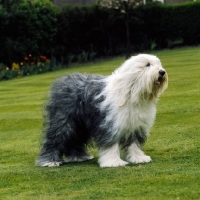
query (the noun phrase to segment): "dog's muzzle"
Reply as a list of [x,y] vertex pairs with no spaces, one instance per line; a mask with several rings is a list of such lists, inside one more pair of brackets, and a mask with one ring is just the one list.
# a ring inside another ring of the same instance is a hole
[[166,72],[164,70],[160,70],[159,72],[159,76],[157,80],[156,79],[155,84],[159,86],[163,80],[163,78]]

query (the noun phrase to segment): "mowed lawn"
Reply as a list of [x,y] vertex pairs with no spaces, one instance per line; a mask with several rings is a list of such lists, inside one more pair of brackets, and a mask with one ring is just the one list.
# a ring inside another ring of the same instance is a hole
[[81,200],[90,199],[94,200],[98,199],[105,200],[111,199],[118,200],[144,200],[167,199],[174,200],[195,199],[200,199],[200,82],[200,47],[174,50],[169,50],[149,52],[158,56],[162,62],[169,75],[169,87],[161,96],[157,108],[157,115],[155,124],[151,130],[151,134],[147,142],[144,147],[146,154],[152,156],[152,162],[147,164],[132,165],[116,168],[99,168],[97,161],[97,150],[94,146],[90,146],[89,150],[95,157],[93,160],[81,163],[73,163],[62,166],[58,168],[42,168],[35,166],[35,160],[39,152],[42,133],[42,122],[43,105],[51,83],[58,77],[67,73],[79,72],[88,73],[96,73],[108,75],[125,61],[122,57],[106,61],[73,67],[49,73],[6,81],[0,82],[0,199],[7,200],[24,199],[43,200],[50,199],[67,200],[74,199]]

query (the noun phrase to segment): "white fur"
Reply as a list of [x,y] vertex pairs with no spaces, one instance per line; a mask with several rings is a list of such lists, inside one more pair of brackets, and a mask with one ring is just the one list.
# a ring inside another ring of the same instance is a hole
[[[114,123],[112,130],[112,135],[119,138],[123,137],[128,138],[128,136],[141,127],[145,130],[147,137],[149,134],[150,128],[152,127],[156,114],[156,104],[159,97],[162,92],[167,88],[168,80],[167,73],[165,74],[163,82],[161,86],[154,86],[159,77],[159,71],[164,69],[161,64],[160,60],[155,56],[143,54],[137,55],[139,56],[132,57],[128,60],[110,76],[106,79],[106,87],[103,91],[99,96],[103,95],[107,98],[101,103],[101,107],[102,111],[108,107],[111,108],[107,114],[104,126],[109,126],[110,123]],[[126,164],[119,157],[119,151],[116,145],[111,148],[100,150],[99,157],[100,155],[99,162],[101,167],[111,167],[122,166]],[[133,163],[137,163],[150,162],[151,158],[147,156],[138,148],[136,144],[132,144],[128,149],[128,153],[126,157],[129,162]],[[145,66],[150,63],[149,67]]]
[[98,161],[98,162],[100,165],[100,167],[115,167],[124,166],[129,163],[127,162],[126,162],[120,159],[119,146],[118,144],[114,144],[114,145],[108,148],[100,148],[99,151],[99,157],[100,157]]
[[[104,110],[108,105],[112,107],[106,119],[106,123],[108,123],[114,119],[115,125],[114,124],[113,134],[118,134],[125,131],[132,132],[136,128],[140,126],[145,127],[148,131],[153,124],[156,113],[156,101],[158,100],[158,97],[163,90],[161,87],[157,97],[157,98],[150,98],[153,88],[154,84],[154,80],[158,79],[159,70],[163,69],[159,59],[157,57],[144,54],[140,54],[139,56],[133,57],[125,62],[125,63],[110,76],[107,79],[107,85],[105,89],[102,94],[106,96],[105,101],[101,105],[101,109]],[[149,62],[151,63],[151,67],[144,67]]]
[[46,163],[41,166],[44,167],[53,167],[62,165],[62,163],[60,162],[46,162]]
[[129,148],[128,146],[127,154],[126,158],[128,162],[136,164],[143,163],[147,163],[151,161],[151,160],[150,156],[146,156],[142,150],[136,145],[138,144],[133,143]]
[[[73,162],[82,162],[88,160],[90,160],[94,158],[92,155],[86,155],[88,156],[78,157],[70,157],[64,158],[64,162],[66,163]],[[42,167],[54,167],[59,166],[63,164],[62,162],[47,162],[43,164]]]

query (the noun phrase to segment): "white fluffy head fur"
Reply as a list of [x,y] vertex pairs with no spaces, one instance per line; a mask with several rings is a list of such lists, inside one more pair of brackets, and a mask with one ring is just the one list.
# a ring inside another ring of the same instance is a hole
[[[115,104],[119,106],[123,106],[125,104],[129,101],[134,104],[141,103],[144,101],[148,101],[153,99],[157,100],[160,94],[167,88],[168,84],[168,78],[167,74],[160,61],[156,56],[152,55],[143,54],[139,54],[139,55],[131,57],[131,58],[124,62],[124,64],[119,68],[110,76],[108,77],[107,81],[107,85],[104,91],[104,93],[108,99],[110,95],[110,97],[115,100]],[[163,72],[163,75],[159,74]]]
[[106,86],[100,95],[104,95],[105,99],[100,106],[101,110],[109,108],[106,118],[105,122],[105,126],[109,126],[109,123],[113,123],[112,131],[113,135],[118,135],[120,138],[122,134],[128,137],[133,131],[142,128],[145,132],[147,136],[154,122],[155,117],[156,113],[156,103],[160,94],[167,88],[168,82],[168,78],[167,73],[162,66],[160,61],[155,55],[140,54],[132,57],[123,63],[121,67],[115,70],[113,74],[107,77],[106,82]]

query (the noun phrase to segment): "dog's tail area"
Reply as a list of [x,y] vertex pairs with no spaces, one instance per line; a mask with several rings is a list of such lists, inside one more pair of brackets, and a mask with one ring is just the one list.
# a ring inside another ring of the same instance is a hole
[[65,136],[63,132],[64,129],[63,126],[59,127],[58,126],[56,131],[55,127],[49,125],[49,126],[46,131],[46,133],[42,147],[41,151],[36,161],[36,165],[43,167],[58,166],[59,166],[64,163],[62,156],[63,156],[65,140]]
[[64,154],[67,143],[68,142],[66,142],[68,138],[67,135],[70,135],[70,132],[67,126],[67,124],[65,120],[58,118],[56,120],[54,116],[53,118],[55,119],[50,119],[50,121],[47,121],[47,125],[45,125],[45,129],[44,131],[46,135],[45,136],[41,151],[36,161],[36,165],[44,167],[47,166],[59,166],[64,163],[63,158],[63,154]]
[[54,101],[51,101],[46,104],[45,110],[46,108],[46,112],[44,115],[44,130],[43,130],[45,134],[44,141],[43,140],[41,151],[36,161],[36,165],[44,167],[49,166],[59,166],[64,163],[63,159],[63,155],[65,148],[67,137],[70,133],[69,129],[67,126],[67,117],[64,116],[64,110],[60,108],[56,108],[56,105],[52,102]]

